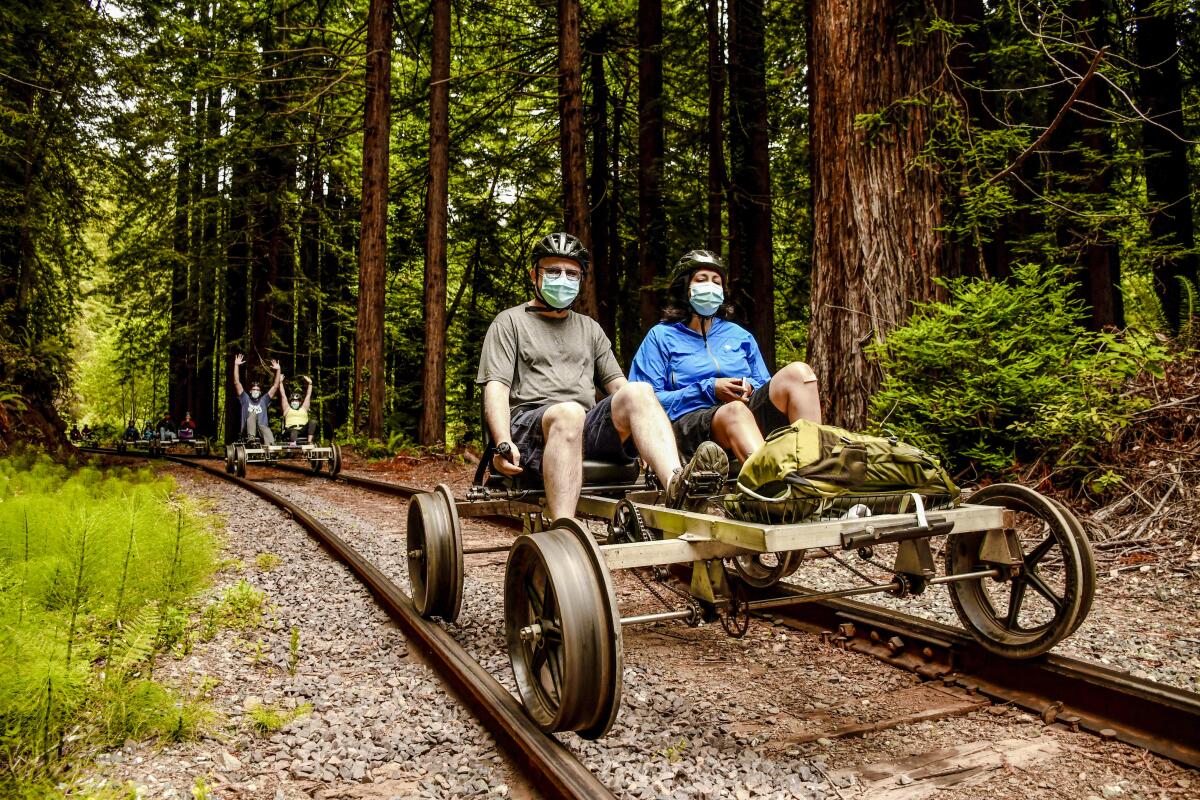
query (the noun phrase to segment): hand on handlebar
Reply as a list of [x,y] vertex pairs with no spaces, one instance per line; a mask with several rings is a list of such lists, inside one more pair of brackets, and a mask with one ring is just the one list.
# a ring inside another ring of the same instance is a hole
[[520,452],[514,443],[507,441],[499,443],[496,447],[496,454],[492,460],[492,468],[507,476],[514,476],[524,471],[520,465],[521,461]]

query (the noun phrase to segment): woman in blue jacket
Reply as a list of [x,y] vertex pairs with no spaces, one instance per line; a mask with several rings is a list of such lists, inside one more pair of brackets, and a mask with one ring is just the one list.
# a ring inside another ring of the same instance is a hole
[[728,319],[730,308],[724,304],[725,268],[719,257],[707,250],[693,250],[682,257],[676,266],[663,321],[651,329],[637,351],[629,371],[629,381],[650,382],[672,423],[680,450],[686,459],[702,441],[712,439],[743,461],[764,442],[764,434],[802,418],[820,423],[821,415],[815,372],[804,362],[792,362],[772,376],[751,333]]

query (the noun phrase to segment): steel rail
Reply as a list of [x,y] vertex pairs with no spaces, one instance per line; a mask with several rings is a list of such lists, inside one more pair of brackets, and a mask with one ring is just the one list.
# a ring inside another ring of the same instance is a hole
[[[960,629],[864,603],[840,599],[775,607],[772,613],[789,626],[819,634],[846,649],[867,654],[930,679],[940,679],[980,693],[998,702],[1014,704],[1039,716],[1047,723],[1057,722],[1108,738],[1114,738],[1194,768],[1200,766],[1200,694],[1135,677],[1123,672],[1051,652],[1028,660],[1003,659],[989,652]],[[813,594],[813,590],[781,583],[769,590],[772,596]],[[764,597],[767,590],[755,590],[750,597]]]
[[[558,798],[611,798],[613,793],[562,744],[539,729],[528,716],[519,702],[442,627],[419,616],[408,596],[373,564],[309,513],[275,492],[250,480],[226,473],[195,458],[167,455],[160,458],[195,468],[238,485],[282,509],[353,572],[370,590],[380,604],[412,640],[416,641],[444,680],[454,687],[502,746],[509,750],[528,779],[547,796]],[[389,491],[379,488],[383,482],[361,479],[377,491]],[[143,454],[111,453],[120,456],[143,457]]]

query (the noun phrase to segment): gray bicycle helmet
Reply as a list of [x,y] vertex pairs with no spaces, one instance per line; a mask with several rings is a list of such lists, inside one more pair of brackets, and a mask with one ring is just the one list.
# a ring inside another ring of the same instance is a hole
[[589,255],[582,243],[576,236],[563,232],[558,232],[545,235],[531,250],[531,262],[533,267],[538,268],[541,258],[558,257],[572,260],[579,264],[582,271],[586,273],[589,267]]

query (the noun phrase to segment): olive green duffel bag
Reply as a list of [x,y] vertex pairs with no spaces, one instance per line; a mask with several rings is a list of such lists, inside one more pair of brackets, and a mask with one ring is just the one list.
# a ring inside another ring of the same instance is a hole
[[957,499],[960,491],[934,457],[893,437],[881,437],[851,432],[844,429],[800,420],[769,434],[764,445],[747,459],[738,475],[737,492],[726,500],[726,508],[738,518],[768,521],[795,521],[863,503],[875,514],[904,512],[912,492],[931,498],[936,505],[949,505]]

